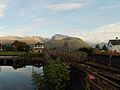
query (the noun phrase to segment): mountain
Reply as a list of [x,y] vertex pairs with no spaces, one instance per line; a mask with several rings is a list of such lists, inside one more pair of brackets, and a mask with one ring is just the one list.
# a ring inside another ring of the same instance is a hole
[[82,40],[82,39],[74,37],[68,37],[63,39],[60,41],[64,44],[63,45],[67,44],[68,47],[72,49],[78,49],[84,47],[90,47],[87,43]]
[[13,36],[8,36],[0,37],[0,41],[3,43],[12,43],[16,40],[23,42],[26,42],[27,44],[31,44],[39,42],[44,43],[47,47],[58,48],[63,49],[63,48],[78,49],[82,47],[89,47],[89,45],[81,39],[79,38],[66,36],[66,35],[55,34],[51,39],[44,38],[37,36],[32,37],[32,36],[23,37]]
[[57,34],[53,36],[46,44],[46,46],[54,48],[65,48],[78,49],[82,47],[89,47],[89,45],[85,42],[79,38],[66,36],[62,35],[59,35]]
[[2,36],[4,37],[0,37],[0,41],[3,43],[12,43],[16,40],[23,42],[25,42],[29,44],[31,44],[39,42],[44,42],[44,40],[47,40],[43,38],[38,36],[34,36],[34,38],[31,36],[25,37],[11,36]]
[[54,34],[56,35],[52,36],[51,40],[61,40],[68,37],[69,36],[58,34]]
[[34,36],[34,38],[29,36],[30,37],[24,37],[19,41],[26,42],[29,44],[31,44],[39,42],[43,43],[43,38],[42,37]]
[[106,26],[100,27],[94,30],[92,30],[88,32],[84,32],[84,33],[80,35],[81,38],[87,42],[92,43],[101,43],[105,42],[106,43],[111,39],[115,39],[116,37],[120,38],[120,23],[115,23],[117,24],[110,24]]

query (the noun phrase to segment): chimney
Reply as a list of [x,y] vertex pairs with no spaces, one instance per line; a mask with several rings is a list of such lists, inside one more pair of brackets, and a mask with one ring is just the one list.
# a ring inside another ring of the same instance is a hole
[[116,40],[118,40],[118,37],[116,37]]

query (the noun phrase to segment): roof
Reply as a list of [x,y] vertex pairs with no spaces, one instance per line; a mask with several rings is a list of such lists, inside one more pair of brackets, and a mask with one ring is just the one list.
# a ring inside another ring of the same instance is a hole
[[39,42],[34,45],[43,45],[45,44]]
[[120,45],[120,39],[116,40],[109,40],[109,43],[107,44],[111,43],[113,45]]

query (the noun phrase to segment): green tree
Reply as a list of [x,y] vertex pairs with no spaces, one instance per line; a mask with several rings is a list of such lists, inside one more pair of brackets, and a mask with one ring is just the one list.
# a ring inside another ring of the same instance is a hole
[[107,50],[107,46],[104,44],[102,48],[102,50]]
[[33,87],[34,85],[35,90],[47,90],[45,79],[44,75],[41,74],[36,72],[33,72],[32,75],[32,79],[33,77],[32,81]]
[[90,48],[86,48],[84,47],[77,50],[80,51],[90,54],[92,54],[94,51],[92,47]]
[[95,48],[99,50],[100,50],[100,48],[99,44],[96,44]]
[[30,47],[27,43],[26,45],[26,42],[24,42],[14,41],[12,44],[13,50],[16,51],[22,51],[26,52],[30,51]]
[[67,87],[68,82],[70,79],[69,72],[70,74],[70,68],[68,63],[64,62],[63,62],[59,59],[54,59],[56,60],[51,59],[50,62],[51,63],[46,65],[48,66],[44,66],[44,75],[39,74],[39,75],[35,73],[34,74],[33,76],[32,74],[33,78],[33,82],[34,86],[38,89],[36,90],[47,90],[45,89],[50,90],[66,90],[66,85]]
[[69,73],[70,71],[69,64],[65,62],[63,62],[59,59],[56,59],[53,64],[49,64],[47,67],[47,69],[45,73],[46,73],[48,79],[47,83],[50,85],[49,88],[51,90],[65,90],[67,82],[68,82],[70,78]]
[[3,45],[3,51],[12,51],[13,49],[11,44],[7,44]]

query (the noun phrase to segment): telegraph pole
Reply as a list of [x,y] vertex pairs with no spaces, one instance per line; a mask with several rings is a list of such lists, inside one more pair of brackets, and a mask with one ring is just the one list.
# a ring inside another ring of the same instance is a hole
[[33,38],[33,48],[32,53],[34,50],[34,35]]
[[3,51],[2,46],[2,40],[1,42],[1,46],[0,50]]
[[33,37],[33,46],[34,44],[34,35]]

